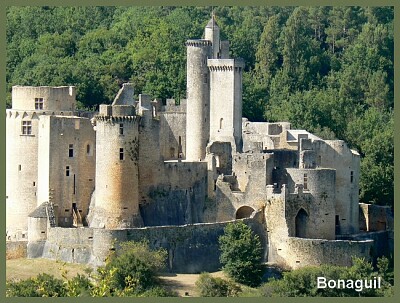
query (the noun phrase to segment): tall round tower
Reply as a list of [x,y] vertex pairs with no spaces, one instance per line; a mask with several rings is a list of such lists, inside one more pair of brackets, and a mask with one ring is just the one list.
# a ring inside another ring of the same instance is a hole
[[186,138],[186,159],[193,161],[203,160],[205,158],[206,148],[209,138],[209,100],[210,96],[209,83],[209,73],[207,65],[207,60],[211,55],[212,47],[212,42],[208,40],[189,40],[186,42],[187,50],[187,115]]
[[139,210],[138,185],[139,133],[138,129],[139,125],[138,121],[139,117],[135,115],[135,110],[133,105],[121,105],[115,106],[105,105],[101,105],[100,114],[95,118],[96,126],[96,184],[95,205],[91,208],[90,221],[90,226],[110,229],[125,228],[143,225]]

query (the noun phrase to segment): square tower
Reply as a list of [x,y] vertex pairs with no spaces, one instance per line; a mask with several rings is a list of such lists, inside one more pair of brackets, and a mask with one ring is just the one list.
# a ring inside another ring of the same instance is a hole
[[233,151],[241,151],[242,141],[242,71],[244,67],[244,61],[241,59],[208,59],[208,66],[210,73],[210,141],[215,141],[232,142]]

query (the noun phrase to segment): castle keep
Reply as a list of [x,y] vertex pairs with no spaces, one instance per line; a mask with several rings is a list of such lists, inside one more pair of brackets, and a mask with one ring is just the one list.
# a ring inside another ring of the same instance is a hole
[[304,130],[292,130],[289,122],[251,122],[242,117],[242,82],[243,60],[229,58],[229,42],[220,40],[220,29],[213,16],[205,28],[204,39],[187,40],[187,98],[178,103],[170,98],[164,102],[143,94],[135,101],[133,84],[124,83],[111,105],[101,105],[97,114],[82,113],[75,109],[75,87],[35,87],[13,86],[12,108],[6,111],[7,140],[6,145],[7,164],[6,207],[7,242],[27,243],[27,257],[43,257],[83,263],[101,264],[116,241],[148,239],[152,247],[167,248],[169,269],[180,272],[197,272],[218,269],[218,238],[227,222],[242,219],[262,238],[265,261],[282,264],[292,268],[325,263],[349,265],[353,256],[370,258],[387,250],[393,222],[389,210],[365,204],[360,205],[358,199],[359,185],[360,155],[341,140],[324,140]]

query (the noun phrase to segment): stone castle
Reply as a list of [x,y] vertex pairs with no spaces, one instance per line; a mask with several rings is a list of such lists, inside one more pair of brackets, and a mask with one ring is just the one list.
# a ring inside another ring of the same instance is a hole
[[218,269],[218,238],[227,222],[241,219],[259,235],[264,245],[264,260],[293,268],[326,263],[349,265],[353,256],[370,258],[390,250],[392,219],[388,208],[358,203],[360,155],[341,140],[324,140],[304,130],[291,129],[290,123],[251,122],[242,117],[242,82],[243,60],[229,58],[229,42],[220,40],[220,30],[213,16],[205,28],[204,39],[187,40],[187,98],[178,103],[170,98],[165,103],[142,94],[135,102],[133,85],[129,83],[123,85],[111,105],[100,105],[99,112],[93,115],[75,110],[75,87],[34,87],[14,86],[12,92],[12,108],[6,111],[6,153],[7,161],[6,208],[7,248],[11,250],[13,242],[25,245],[28,257],[54,258],[72,262],[101,264],[117,239],[121,241],[147,239],[152,247],[167,248],[169,269],[180,272],[195,272]]

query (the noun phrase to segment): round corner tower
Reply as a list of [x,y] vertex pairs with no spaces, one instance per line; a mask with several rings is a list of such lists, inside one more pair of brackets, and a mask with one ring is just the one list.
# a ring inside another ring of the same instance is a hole
[[135,115],[135,109],[133,105],[118,105],[114,106],[106,105],[101,105],[100,114],[95,118],[96,126],[96,193],[95,206],[90,210],[93,211],[90,226],[94,227],[110,229],[126,228],[142,226],[143,222],[140,215],[139,207],[138,171],[139,149],[139,117]]

